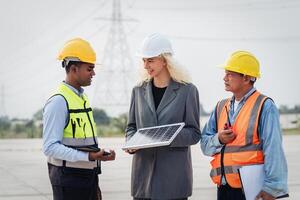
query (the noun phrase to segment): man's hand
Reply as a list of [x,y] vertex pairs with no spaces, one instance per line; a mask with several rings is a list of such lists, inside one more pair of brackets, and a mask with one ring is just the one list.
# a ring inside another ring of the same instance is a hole
[[235,135],[232,131],[232,129],[228,129],[224,130],[221,130],[218,134],[218,138],[221,144],[226,144],[232,142],[236,137],[236,133]]
[[115,160],[115,157],[116,155],[114,150],[109,150],[109,154],[107,155],[103,154],[105,153],[104,149],[101,149],[101,151],[95,152],[89,152],[89,160],[94,160],[109,161]]
[[255,200],[275,200],[275,197],[274,197],[268,193],[264,191],[262,191],[256,196]]

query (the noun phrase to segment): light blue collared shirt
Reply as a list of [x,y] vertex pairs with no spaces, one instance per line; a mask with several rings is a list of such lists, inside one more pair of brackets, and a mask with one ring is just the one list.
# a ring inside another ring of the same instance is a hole
[[[44,108],[43,113],[43,151],[46,156],[71,162],[82,161],[89,161],[88,157],[88,153],[80,151],[67,147],[62,144],[64,129],[68,121],[68,116],[69,118],[67,106],[65,99],[60,95],[55,95],[48,100]],[[64,82],[63,83],[79,96],[81,97],[83,93],[83,89],[78,90]]]
[[[264,104],[262,109],[259,123],[258,128],[260,139],[263,147],[264,157],[264,162],[265,178],[262,190],[276,197],[283,195],[288,193],[287,180],[287,175],[288,173],[286,160],[282,145],[282,138],[280,125],[279,118],[279,113],[274,103],[271,99],[267,99]],[[220,152],[223,146],[219,141],[217,132],[215,116],[215,109],[211,114],[211,115],[202,132],[201,148],[203,153],[208,156],[212,156],[215,154]],[[245,103],[248,98],[256,89],[252,88],[241,100],[238,105],[236,111],[234,111],[234,103],[235,99],[232,96],[229,114],[229,119],[232,125],[233,124],[239,112]]]

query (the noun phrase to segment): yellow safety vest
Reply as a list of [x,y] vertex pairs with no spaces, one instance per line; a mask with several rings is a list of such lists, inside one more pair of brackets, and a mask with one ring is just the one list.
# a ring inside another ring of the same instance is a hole
[[[87,98],[84,94],[80,97],[72,91],[69,87],[64,84],[62,84],[58,87],[57,92],[53,95],[59,95],[63,96],[66,101],[69,115],[69,119],[67,124],[64,129],[62,144],[71,148],[82,147],[94,146],[94,147],[98,145],[97,138],[97,134],[96,125],[93,116],[92,109]],[[48,158],[48,162],[57,166],[63,166],[64,161],[65,162],[65,166],[69,167],[80,168],[92,169],[98,166],[95,161],[89,161],[67,162],[62,160],[50,157]]]

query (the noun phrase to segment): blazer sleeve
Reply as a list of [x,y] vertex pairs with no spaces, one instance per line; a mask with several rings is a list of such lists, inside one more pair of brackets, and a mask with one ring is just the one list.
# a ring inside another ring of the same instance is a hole
[[137,129],[136,127],[136,123],[135,108],[135,97],[134,88],[132,91],[131,97],[131,101],[128,115],[128,119],[127,126],[125,130],[125,134],[126,140],[127,140],[133,136]]
[[185,104],[185,108],[184,119],[185,125],[184,127],[177,136],[171,144],[170,146],[173,147],[186,147],[195,144],[199,142],[201,136],[200,125],[200,115],[199,96],[197,88],[193,85],[191,83]]

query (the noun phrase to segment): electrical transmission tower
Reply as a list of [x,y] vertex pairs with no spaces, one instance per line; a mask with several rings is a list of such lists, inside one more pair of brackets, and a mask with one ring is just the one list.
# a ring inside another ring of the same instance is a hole
[[[123,26],[123,21],[125,21],[122,17],[120,0],[113,0],[113,6],[112,17],[108,20],[112,21],[108,35],[108,39],[104,51],[103,59],[99,68],[96,73],[97,79],[93,97],[93,106],[103,109],[114,114],[119,114],[127,111],[129,107],[130,101],[131,90],[133,86],[134,74],[135,67],[132,60],[129,47],[127,43],[127,38]],[[125,20],[128,21],[135,21],[133,20]]]

